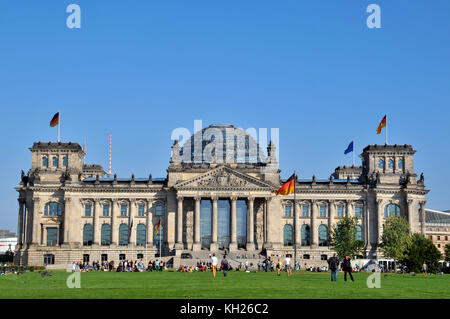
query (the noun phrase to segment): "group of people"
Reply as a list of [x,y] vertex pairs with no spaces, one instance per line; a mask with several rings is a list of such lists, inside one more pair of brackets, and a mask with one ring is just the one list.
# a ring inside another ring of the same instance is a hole
[[[339,268],[340,262],[335,253],[334,252],[333,256],[328,259],[328,262],[329,268],[331,272],[331,281],[337,282],[337,275]],[[344,274],[344,281],[347,281],[347,273],[349,276],[353,283],[354,281],[354,277],[353,279],[352,273],[353,269],[351,264],[351,260],[349,256],[345,256],[345,257],[341,264],[341,269],[343,270]]]
[[91,264],[85,261],[75,262],[72,263],[72,271],[79,271],[83,272],[94,271],[106,271],[127,272],[162,271],[163,269],[167,269],[166,263],[162,260],[149,261],[146,268],[142,259],[140,260],[126,260],[120,261],[116,267],[113,261],[102,261],[104,262],[95,261]]

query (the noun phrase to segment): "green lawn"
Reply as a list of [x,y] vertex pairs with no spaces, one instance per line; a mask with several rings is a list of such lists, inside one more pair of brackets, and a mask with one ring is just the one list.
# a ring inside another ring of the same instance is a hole
[[68,289],[65,282],[70,273],[59,271],[52,271],[52,276],[43,278],[37,273],[28,272],[22,275],[12,275],[0,276],[0,299],[11,298],[143,298],[156,299],[160,298],[175,299],[210,299],[219,298],[256,299],[289,298],[293,299],[310,298],[449,298],[450,275],[433,275],[428,277],[405,275],[381,274],[381,288],[370,289],[366,287],[366,279],[371,274],[361,273],[354,274],[355,282],[344,282],[342,272],[338,276],[338,282],[331,283],[329,273],[315,273],[300,271],[288,278],[284,272],[279,278],[275,273],[261,273],[229,272],[225,279],[220,271],[214,280],[211,272],[203,273],[181,273],[173,272],[131,273],[99,272],[81,273],[81,289]]

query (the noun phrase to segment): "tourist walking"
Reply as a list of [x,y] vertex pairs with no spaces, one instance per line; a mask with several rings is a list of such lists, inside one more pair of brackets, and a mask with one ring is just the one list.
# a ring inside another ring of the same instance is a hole
[[337,275],[339,263],[338,257],[337,259],[336,254],[335,252],[333,255],[333,257],[330,257],[327,262],[328,262],[329,268],[331,272],[331,281],[337,281]]
[[286,271],[288,276],[290,276],[292,274],[291,261],[290,255],[286,255],[285,260],[285,269]]
[[213,256],[211,258],[212,270],[214,279],[216,276],[216,270],[218,262],[218,260],[215,253],[213,253]]
[[424,262],[422,266],[422,272],[423,276],[427,276],[427,264]]
[[227,272],[229,268],[229,264],[226,258],[226,256],[225,254],[221,262],[221,265],[224,276],[225,277],[227,276]]
[[346,256],[342,264],[342,269],[344,272],[344,281],[347,281],[347,273],[348,273],[353,283],[354,281],[352,274],[352,269],[351,260],[349,256]]
[[276,264],[277,276],[281,276],[280,275],[282,264],[280,260],[279,258]]

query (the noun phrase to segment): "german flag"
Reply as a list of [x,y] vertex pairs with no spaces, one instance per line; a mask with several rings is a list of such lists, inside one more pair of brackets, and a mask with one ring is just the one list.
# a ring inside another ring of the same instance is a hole
[[157,236],[160,226],[161,226],[160,221],[159,219],[156,229],[155,238]]
[[385,115],[379,125],[377,129],[376,134],[380,134],[382,129],[383,128],[387,126],[387,115]]
[[294,193],[295,187],[295,174],[293,174],[281,187],[276,193],[276,195],[286,195]]
[[57,112],[53,117],[50,123],[50,126],[53,127],[59,124],[59,112]]

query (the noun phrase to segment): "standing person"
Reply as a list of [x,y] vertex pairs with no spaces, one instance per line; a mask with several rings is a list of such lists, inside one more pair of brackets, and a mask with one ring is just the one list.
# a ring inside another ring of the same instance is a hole
[[292,274],[291,263],[290,265],[291,261],[290,255],[286,255],[285,260],[285,268],[288,276],[290,276]]
[[347,281],[347,273],[348,273],[353,283],[354,281],[352,274],[352,269],[351,260],[349,256],[346,256],[342,264],[342,268],[344,272],[344,281]]
[[225,278],[227,276],[227,272],[229,268],[229,266],[228,262],[226,258],[226,255],[224,255],[222,260],[221,262],[222,270]]
[[280,276],[281,269],[282,265],[280,260],[279,258],[276,264],[277,276]]
[[218,260],[215,253],[213,253],[213,256],[211,258],[212,270],[214,279],[216,276],[216,270],[218,262]]
[[425,260],[422,266],[422,272],[423,276],[427,276],[427,264],[425,262]]
[[329,268],[331,272],[331,281],[337,281],[337,275],[339,263],[338,257],[337,259],[336,254],[335,252],[333,255],[333,257],[330,257],[327,262],[328,262]]

